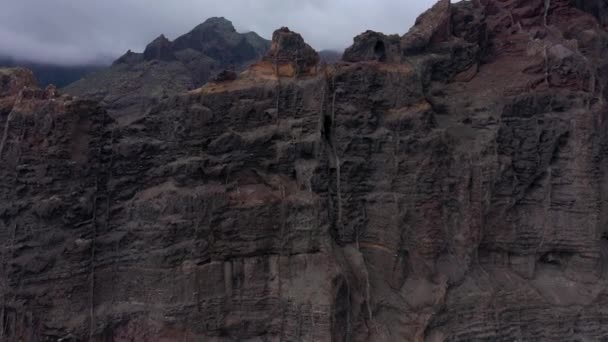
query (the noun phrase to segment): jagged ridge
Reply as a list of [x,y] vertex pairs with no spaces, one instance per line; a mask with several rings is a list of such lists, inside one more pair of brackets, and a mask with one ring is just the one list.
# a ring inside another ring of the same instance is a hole
[[223,18],[210,18],[186,34],[171,41],[162,34],[150,43],[142,53],[128,52],[116,60],[110,68],[90,75],[68,86],[64,90],[72,94],[100,101],[108,107],[110,115],[118,120],[118,124],[129,123],[145,114],[146,108],[155,103],[157,99],[197,88],[211,79],[224,70],[241,71],[264,55],[271,43],[254,33],[238,33],[231,22]]

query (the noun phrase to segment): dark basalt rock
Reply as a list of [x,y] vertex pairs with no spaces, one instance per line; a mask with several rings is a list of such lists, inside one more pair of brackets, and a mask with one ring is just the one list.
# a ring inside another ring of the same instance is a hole
[[388,36],[374,31],[366,31],[366,32],[354,38],[354,44],[345,51],[343,58],[343,60],[348,62],[371,61],[375,61],[391,63],[397,63],[401,62],[400,36],[394,35]]
[[242,34],[238,33],[231,22],[224,18],[211,18],[196,27],[190,32],[176,39],[173,44],[174,51],[179,51],[188,49],[192,49],[198,51],[223,65],[236,64],[253,61],[260,58],[266,51],[268,47],[268,42],[255,34]]
[[[607,337],[606,312],[608,305],[608,64],[606,57],[608,33],[596,17],[567,0],[485,0],[438,5],[401,41],[402,60],[373,58],[375,42],[394,39],[374,32],[361,36],[347,55],[352,61],[322,67],[301,37],[285,29],[277,31],[270,54],[228,82],[214,82],[177,94],[159,94],[134,121],[116,125],[97,103],[34,88],[28,73],[0,70],[0,104],[0,158],[0,339],[11,341],[456,341],[599,341]],[[201,52],[190,48],[176,58],[196,58]],[[167,66],[177,62],[148,61],[145,66]],[[299,77],[313,66],[318,70]],[[120,65],[126,70],[140,65]]]
[[120,57],[115,61],[113,63],[114,66],[122,64],[130,65],[140,63],[144,61],[144,57],[142,53],[136,53],[130,50],[128,50],[125,54]]
[[604,0],[571,0],[572,3],[578,8],[593,15],[599,21],[600,25],[605,26],[608,24],[608,3]]
[[143,54],[145,60],[148,61],[154,60],[169,61],[175,60],[176,58],[173,52],[173,44],[163,35],[161,35],[148,45],[145,50]]
[[218,74],[213,80],[213,82],[224,82],[233,81],[237,79],[238,75],[235,71],[231,70],[224,70]]
[[309,46],[299,34],[291,31],[286,26],[273,32],[272,45],[263,60],[270,62],[279,67],[284,66],[293,67],[295,75],[309,74],[313,72],[320,60],[318,53],[313,48]]
[[423,52],[429,45],[441,42],[448,40],[451,36],[452,27],[451,20],[452,13],[450,0],[439,0],[433,7],[418,17],[414,25],[402,39],[402,50],[405,55],[414,54]]
[[466,1],[452,7],[452,32],[455,37],[464,39],[465,41],[476,44],[482,49],[486,47],[486,43],[488,38],[487,25],[485,20],[486,18],[484,7],[473,1]]

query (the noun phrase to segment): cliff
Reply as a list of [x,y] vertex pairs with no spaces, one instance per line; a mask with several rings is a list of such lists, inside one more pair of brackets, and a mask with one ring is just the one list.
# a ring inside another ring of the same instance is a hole
[[368,32],[355,39],[342,62],[326,67],[300,36],[286,28],[277,31],[269,54],[240,74],[227,74],[202,87],[160,100],[135,121],[117,124],[96,103],[33,88],[28,72],[1,71],[0,132],[4,132],[0,149],[0,233],[2,238],[0,339],[35,341],[535,341],[602,340],[608,333],[606,324],[608,245],[606,87],[608,76],[605,56],[608,39],[602,2],[486,0],[453,4],[443,0],[420,17],[404,37]]

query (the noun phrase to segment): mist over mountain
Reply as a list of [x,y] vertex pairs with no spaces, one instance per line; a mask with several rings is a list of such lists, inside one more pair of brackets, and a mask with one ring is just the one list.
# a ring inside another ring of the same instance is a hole
[[103,64],[93,65],[73,65],[75,66],[61,65],[45,64],[21,60],[16,60],[12,58],[4,57],[0,57],[0,67],[24,67],[33,71],[37,79],[40,86],[46,86],[50,84],[54,84],[58,87],[64,87],[94,72],[101,70],[108,66]]
[[252,31],[269,40],[276,27],[286,26],[306,36],[312,46],[318,50],[331,49],[342,50],[350,45],[354,36],[368,29],[391,33],[403,34],[414,22],[417,15],[433,4],[433,0],[406,1],[400,0],[264,0],[260,1],[242,0],[217,1],[213,0],[182,0],[178,2],[157,0],[116,0],[94,1],[70,0],[51,1],[29,0],[9,0],[4,2],[0,17],[0,38],[2,54],[22,60],[65,65],[90,64],[116,58],[128,50],[143,51],[146,44],[163,32],[168,39],[173,40],[210,17],[226,17],[232,21],[239,32],[244,33]]
[[263,38],[254,32],[238,33],[231,21],[221,17],[212,17],[198,25],[188,32],[171,41],[162,34],[147,45],[144,51],[140,53],[129,50],[122,56],[115,60],[111,66],[89,75],[65,88],[66,92],[100,101],[106,105],[108,109],[122,120],[134,120],[144,114],[148,106],[159,98],[198,88],[223,71],[240,72],[263,56],[270,47],[270,41]]
[[321,59],[323,61],[330,64],[338,62],[342,58],[343,52],[341,52],[337,50],[322,50],[318,52]]

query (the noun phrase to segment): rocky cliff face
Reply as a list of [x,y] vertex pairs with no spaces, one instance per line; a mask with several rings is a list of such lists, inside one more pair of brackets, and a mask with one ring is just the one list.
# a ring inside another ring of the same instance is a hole
[[481,1],[453,3],[443,0],[418,19],[417,24],[403,38],[368,32],[357,38],[340,63],[325,67],[297,34],[283,28],[275,33],[272,52],[243,73],[219,78],[201,88],[164,99],[132,123],[116,125],[96,104],[32,88],[27,72],[2,71],[0,132],[4,132],[0,152],[0,231],[2,239],[0,330],[3,339],[14,341],[475,341],[602,340],[608,333],[606,324],[608,244],[606,97],[608,32],[602,26],[604,8],[565,0]]
[[225,69],[241,71],[262,57],[270,46],[270,42],[252,32],[242,34],[237,32],[232,23],[224,18],[211,18],[196,27],[190,32],[172,41],[161,35],[150,43],[142,53],[128,52],[115,61],[111,67],[90,75],[68,86],[64,90],[71,94],[99,101],[106,107],[109,113],[120,125],[126,125],[142,117],[148,108],[158,103],[160,99],[200,87]]

